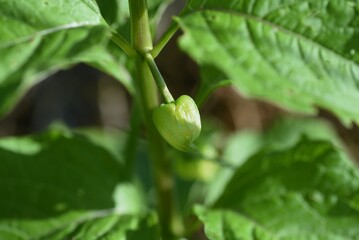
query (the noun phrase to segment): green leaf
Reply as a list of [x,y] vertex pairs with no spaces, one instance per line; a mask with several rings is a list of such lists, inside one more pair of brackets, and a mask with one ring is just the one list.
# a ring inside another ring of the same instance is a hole
[[[286,149],[294,145],[304,136],[307,138],[314,140],[322,140],[329,141],[339,148],[343,148],[343,146],[333,127],[328,122],[319,119],[292,117],[287,116],[278,119],[264,132],[261,134],[255,131],[240,131],[237,133],[232,135],[226,146],[224,157],[227,162],[234,164],[238,166],[247,160],[251,156],[264,147],[270,148],[275,150]],[[240,156],[238,156],[238,152],[242,152]]]
[[264,147],[272,150],[284,150],[296,145],[299,140],[304,136],[309,139],[316,140],[323,140],[328,141],[335,145],[338,149],[343,149],[343,146],[338,136],[336,135],[334,130],[328,122],[319,119],[284,117],[283,118],[277,119],[267,130],[262,133],[252,130],[242,130],[234,134],[227,140],[223,155],[223,161],[234,167],[229,167],[221,168],[219,174],[215,177],[215,181],[211,182],[208,187],[209,191],[206,197],[206,203],[209,204],[213,203],[220,195],[224,190],[225,186],[232,177],[235,172],[235,169],[239,167]]
[[177,19],[185,34],[180,41],[180,46],[202,66],[203,79],[203,85],[199,92],[199,99],[200,103],[205,99],[209,92],[221,85],[231,83],[242,93],[246,96],[268,100],[285,108],[299,112],[312,114],[316,112],[316,107],[322,107],[336,114],[348,126],[352,121],[359,124],[359,110],[355,107],[359,99],[359,35],[357,30],[359,26],[359,9],[357,0],[313,0],[305,1],[295,0],[273,1],[269,2],[265,0],[237,1],[193,0],[188,4],[186,14]]
[[254,239],[252,240],[279,239],[277,238],[273,238],[273,235],[259,224],[249,218],[231,211],[227,210],[210,210],[198,205],[199,206],[195,206],[194,212],[198,217],[200,221],[204,223],[205,227],[205,233],[207,237],[211,240],[224,240],[243,239],[247,240]]
[[115,0],[96,0],[96,4],[97,3],[100,10],[101,14],[108,24],[111,25],[117,22],[119,22],[119,18],[123,16],[124,8],[123,4],[127,5],[127,1]]
[[[91,132],[87,134],[73,133],[62,130],[53,130],[40,135],[20,138],[5,138],[0,140],[0,189],[1,193],[0,204],[0,239],[103,239],[126,239],[127,231],[131,230],[142,234],[149,231],[155,233],[157,217],[146,213],[146,207],[139,188],[136,183],[129,179],[122,148],[114,146],[114,138]],[[125,142],[124,136],[116,137],[120,145]]]
[[1,57],[0,64],[0,116],[11,109],[19,98],[24,95],[27,89],[56,70],[68,67],[72,64],[80,62],[85,62],[101,69],[121,80],[126,87],[131,88],[131,80],[126,71],[120,68],[118,60],[107,52],[107,44],[109,37],[109,29],[102,17],[94,0],[72,0],[50,1],[24,0],[14,1],[0,0],[0,53]]
[[94,214],[75,223],[70,224],[60,229],[57,229],[50,233],[39,238],[45,240],[51,239],[51,240],[74,239],[107,239],[112,240],[123,239],[132,240],[141,239],[135,237],[143,237],[143,239],[155,240],[158,239],[157,232],[157,225],[158,221],[154,214],[150,214],[142,216],[125,215],[121,215],[114,213],[111,214],[107,213]]
[[[218,210],[201,210],[196,212],[205,224],[205,230],[210,239],[248,239],[354,239],[358,239],[359,233],[358,225],[359,219],[359,170],[336,147],[325,141],[316,141],[303,138],[300,142],[289,148],[276,150],[264,148],[238,168],[226,187],[224,192],[215,205]],[[238,230],[239,225],[243,231]]]
[[131,240],[145,239],[148,240],[156,240],[160,239],[158,232],[158,220],[156,215],[153,214],[146,217],[147,218],[142,218],[137,227],[137,229],[130,229],[126,234],[126,239]]

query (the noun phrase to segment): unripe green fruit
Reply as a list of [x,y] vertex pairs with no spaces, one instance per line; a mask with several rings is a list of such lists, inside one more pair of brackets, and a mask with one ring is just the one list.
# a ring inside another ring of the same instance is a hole
[[201,130],[201,124],[200,115],[196,104],[191,97],[186,95],[182,95],[175,101],[167,104],[163,104],[153,110],[153,120],[155,125],[157,129],[161,135],[170,145],[179,150],[187,152],[197,150],[197,149],[193,142],[199,135]]

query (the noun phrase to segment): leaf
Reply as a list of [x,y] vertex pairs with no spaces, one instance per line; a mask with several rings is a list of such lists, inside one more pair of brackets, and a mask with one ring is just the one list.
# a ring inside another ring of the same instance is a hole
[[132,230],[132,229],[126,232],[126,239],[132,240],[145,239],[152,240],[156,240],[160,239],[158,232],[158,220],[156,216],[157,215],[149,215],[148,217],[140,219],[139,225],[138,225],[137,229]]
[[[129,230],[140,233],[156,231],[157,219],[153,214],[147,214],[145,205],[139,188],[128,176],[123,152],[123,148],[116,148],[110,138],[93,132],[89,134],[68,132],[63,130],[52,130],[41,135],[18,138],[5,138],[0,140],[0,239],[104,239],[126,239],[126,235]],[[120,138],[119,144],[125,142]]]
[[359,123],[359,109],[355,107],[359,99],[359,35],[357,30],[359,26],[359,9],[357,0],[311,0],[305,1],[295,0],[273,1],[269,2],[264,0],[239,1],[193,0],[188,4],[186,13],[177,20],[185,35],[180,39],[180,46],[202,66],[203,85],[199,91],[199,98],[200,104],[212,90],[224,84],[232,83],[240,92],[249,97],[264,99],[291,110],[303,113],[312,114],[316,112],[316,107],[324,108],[334,113],[348,126],[351,122]]
[[[240,239],[239,235],[245,239],[342,239],[358,239],[359,233],[358,225],[359,219],[359,171],[346,157],[331,144],[325,141],[316,141],[303,138],[295,145],[286,149],[275,150],[264,148],[238,168],[225,189],[223,194],[215,204],[216,210],[197,210],[197,215],[205,224],[205,231],[210,239]],[[213,235],[217,228],[217,235]],[[238,230],[239,225],[243,231]]]
[[157,232],[157,219],[154,215],[136,216],[129,215],[107,214],[102,217],[100,213],[98,217],[95,215],[84,220],[52,232],[50,234],[42,236],[38,239],[48,240],[47,239],[59,240],[66,239],[106,239],[115,240],[120,239],[137,240],[136,236],[141,236],[146,238],[155,240],[158,239]]
[[206,236],[211,240],[220,240],[243,239],[247,240],[252,239],[279,239],[277,238],[273,238],[272,234],[264,228],[259,224],[252,220],[243,216],[232,211],[226,210],[210,210],[198,205],[194,209],[195,214],[197,215],[200,221],[204,223]]
[[[344,149],[339,137],[336,134],[334,128],[326,121],[319,119],[286,116],[278,119],[265,131],[261,135],[259,132],[251,131],[240,131],[232,136],[229,140],[227,146],[226,144],[225,157],[226,161],[238,166],[244,162],[263,147],[269,148],[277,150],[286,149],[295,145],[304,136],[307,138],[314,140],[324,140],[330,142],[339,148]],[[238,156],[238,152],[241,152],[241,156]]]
[[295,146],[299,140],[303,137],[313,140],[322,140],[330,142],[340,149],[344,148],[339,138],[335,133],[334,129],[325,121],[317,119],[295,117],[287,117],[278,118],[267,130],[262,133],[252,130],[242,130],[236,133],[232,134],[225,144],[226,146],[223,153],[223,161],[233,167],[220,168],[221,170],[213,182],[209,184],[208,188],[209,188],[206,198],[206,204],[212,204],[220,196],[229,180],[233,177],[236,169],[242,165],[263,148],[271,149],[271,151],[278,150],[284,150]]
[[114,0],[96,0],[96,2],[100,10],[101,14],[108,24],[111,25],[119,21],[118,19],[121,17],[122,17],[124,10],[125,6],[121,6],[127,2],[128,1]]
[[68,67],[73,63],[85,62],[101,69],[121,80],[126,87],[131,88],[131,80],[125,70],[120,68],[118,60],[106,52],[109,35],[109,28],[103,19],[95,2],[91,0],[72,0],[50,1],[24,0],[14,1],[0,0],[0,53],[1,57],[0,64],[0,115],[4,114],[11,109],[19,98],[23,96],[27,89],[56,70]]

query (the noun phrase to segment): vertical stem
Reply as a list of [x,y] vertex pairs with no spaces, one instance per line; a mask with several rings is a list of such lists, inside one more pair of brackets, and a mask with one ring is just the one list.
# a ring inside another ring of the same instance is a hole
[[127,169],[128,169],[132,170],[128,172],[129,176],[128,174],[129,179],[135,177],[133,176],[134,172],[134,164],[136,156],[137,145],[138,137],[140,129],[140,106],[139,99],[135,99],[132,105],[132,107],[130,119],[130,127],[131,129],[128,137],[126,141],[125,149],[124,153],[127,165]]
[[[157,195],[157,204],[160,221],[162,240],[170,240],[174,239],[174,234],[176,226],[176,218],[174,212],[174,202],[173,195],[174,181],[172,176],[171,165],[169,160],[165,153],[165,146],[163,141],[152,121],[152,110],[159,105],[158,95],[156,86],[145,60],[139,56],[136,59],[137,80],[136,78],[137,90],[137,95],[140,99],[142,114],[147,133],[147,137],[149,145],[149,152],[152,163],[154,184],[155,184]],[[131,17],[131,35],[132,47],[138,52],[143,54],[150,51],[153,47],[149,24],[146,0],[129,0],[129,4]]]

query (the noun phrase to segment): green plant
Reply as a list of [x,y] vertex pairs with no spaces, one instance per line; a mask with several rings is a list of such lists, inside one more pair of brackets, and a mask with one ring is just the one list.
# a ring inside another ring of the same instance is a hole
[[[30,87],[55,71],[82,62],[86,63],[114,77],[124,85],[134,100],[131,132],[112,134],[91,130],[68,130],[56,127],[40,134],[24,137],[9,137],[0,139],[0,239],[158,239],[195,238],[203,226],[207,239],[359,239],[359,171],[346,154],[343,145],[328,124],[322,120],[300,117],[283,118],[265,132],[243,131],[231,134],[220,151],[215,143],[222,140],[219,127],[211,127],[206,121],[199,137],[200,125],[197,107],[186,97],[181,97],[175,102],[154,60],[179,28],[183,31],[178,45],[200,65],[201,82],[195,97],[196,105],[201,106],[212,92],[222,86],[231,85],[245,96],[265,100],[291,111],[307,115],[315,115],[318,107],[331,111],[346,127],[359,123],[359,0],[277,0],[273,1],[261,0],[188,0],[185,7],[157,42],[153,44],[155,28],[163,9],[170,1],[152,0],[106,1],[96,0],[0,0],[0,112],[2,116],[9,112]],[[188,114],[195,119],[194,127],[175,119],[176,110],[166,108],[185,103],[190,105],[179,112],[181,117]],[[139,137],[138,111],[145,130],[145,142]],[[163,139],[180,150],[187,150],[195,140],[196,152],[181,152],[169,146]],[[178,131],[184,123],[184,129],[193,133],[187,142],[188,132]],[[141,170],[149,168],[152,180]],[[151,189],[155,189],[155,197],[151,198]],[[168,120],[171,129],[165,128]],[[163,100],[158,99],[159,91]]]

